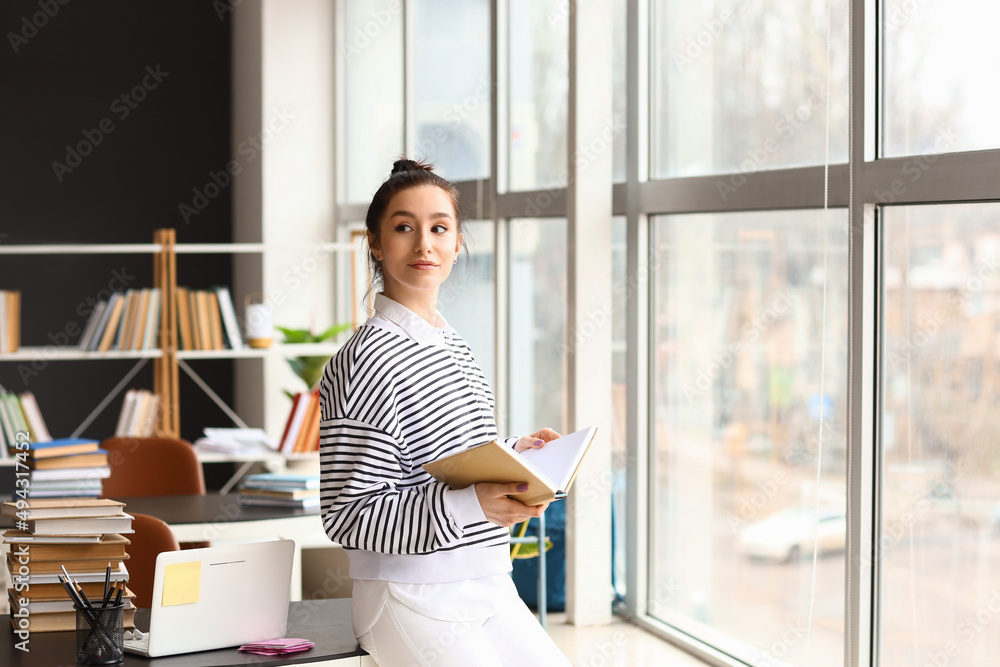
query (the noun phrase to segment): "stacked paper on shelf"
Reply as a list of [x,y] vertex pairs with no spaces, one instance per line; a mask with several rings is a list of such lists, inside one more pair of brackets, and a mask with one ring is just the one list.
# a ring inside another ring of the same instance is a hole
[[265,453],[275,453],[277,445],[261,428],[212,428],[204,428],[204,436],[193,443],[196,449],[205,452],[219,453],[231,455],[253,455]]
[[318,507],[320,501],[319,492],[319,476],[272,473],[263,473],[246,476],[241,484],[240,502],[245,505],[257,505],[307,508]]
[[[8,592],[12,626],[17,630],[36,632],[71,630],[76,629],[76,615],[71,597],[59,580],[64,569],[90,600],[101,600],[111,583],[128,581],[126,548],[131,542],[121,533],[130,533],[132,517],[124,512],[124,503],[106,499],[29,499],[3,502],[2,513],[15,519],[18,527],[4,531],[2,540],[9,545],[7,564],[12,585]],[[125,588],[125,627],[133,627],[133,592]]]

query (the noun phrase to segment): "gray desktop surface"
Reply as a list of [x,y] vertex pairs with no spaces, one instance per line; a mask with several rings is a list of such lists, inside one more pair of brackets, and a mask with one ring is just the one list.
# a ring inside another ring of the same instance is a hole
[[[225,667],[247,665],[263,667],[299,664],[365,655],[358,645],[353,633],[349,599],[334,599],[291,602],[289,606],[287,637],[307,639],[315,643],[315,647],[307,651],[280,656],[268,656],[240,652],[233,648],[154,658],[147,658],[126,654],[123,665],[154,665],[158,667]],[[27,653],[14,647],[19,638],[9,629],[0,633],[0,664],[16,667],[44,667],[71,666],[75,664],[75,632],[54,632],[34,633],[30,636]],[[138,628],[148,630],[149,609],[136,611],[135,621]]]

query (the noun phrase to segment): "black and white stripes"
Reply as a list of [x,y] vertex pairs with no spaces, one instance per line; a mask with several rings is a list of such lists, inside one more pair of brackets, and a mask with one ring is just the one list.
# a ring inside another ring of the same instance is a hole
[[421,468],[421,464],[497,437],[492,393],[467,344],[452,332],[444,344],[422,345],[392,331],[366,323],[350,339],[327,366],[320,387],[321,409],[320,446],[322,517],[328,537],[347,548],[389,554],[422,554],[507,544],[508,530],[485,521],[459,526],[446,509],[445,494],[449,487],[434,480]]

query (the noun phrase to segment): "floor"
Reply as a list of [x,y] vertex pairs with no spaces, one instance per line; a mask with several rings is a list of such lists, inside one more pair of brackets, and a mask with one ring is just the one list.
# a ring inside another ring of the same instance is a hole
[[580,627],[567,624],[565,613],[549,613],[547,620],[547,631],[575,667],[706,667],[704,663],[669,643],[616,617],[610,626]]

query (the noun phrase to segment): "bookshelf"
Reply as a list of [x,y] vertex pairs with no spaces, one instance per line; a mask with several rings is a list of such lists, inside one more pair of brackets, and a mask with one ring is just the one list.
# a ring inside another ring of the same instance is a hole
[[[200,350],[178,350],[176,321],[177,256],[183,254],[263,255],[268,249],[301,247],[303,243],[284,246],[261,243],[204,243],[178,244],[173,229],[155,230],[153,243],[69,245],[49,244],[0,246],[0,255],[103,255],[144,254],[153,258],[153,286],[161,290],[158,345],[153,349],[90,351],[71,346],[22,346],[16,352],[0,353],[0,362],[33,362],[132,360],[136,362],[112,391],[101,399],[91,414],[71,435],[79,436],[92,420],[111,404],[141,368],[152,361],[154,371],[153,390],[160,398],[156,434],[169,437],[180,437],[180,413],[179,378],[182,371],[188,374],[237,426],[245,426],[238,414],[222,401],[189,364],[206,360],[257,360],[263,362],[295,356],[333,355],[340,345],[332,343],[275,344],[267,348]],[[320,243],[326,252],[354,251],[350,243]],[[240,456],[207,455],[205,462],[245,462]],[[249,390],[266,394],[264,381]],[[304,458],[299,455],[278,455],[283,461]]]

